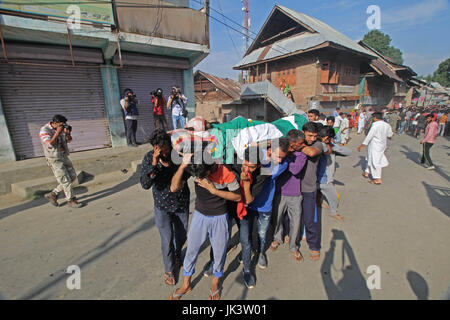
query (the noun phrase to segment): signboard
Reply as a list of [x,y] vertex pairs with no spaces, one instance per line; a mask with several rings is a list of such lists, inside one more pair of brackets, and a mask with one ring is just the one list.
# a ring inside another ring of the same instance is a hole
[[0,0],[0,9],[33,14],[66,18],[74,17],[74,15],[79,15],[79,19],[82,21],[113,25],[114,21],[112,1],[104,0],[99,0],[95,1],[91,0]]

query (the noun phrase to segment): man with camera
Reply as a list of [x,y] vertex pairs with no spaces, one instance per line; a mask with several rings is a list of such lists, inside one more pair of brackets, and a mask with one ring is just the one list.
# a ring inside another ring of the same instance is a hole
[[137,106],[138,100],[131,89],[125,89],[124,94],[124,98],[120,102],[124,112],[125,116],[125,123],[127,140],[127,144],[130,146],[137,147],[136,139],[137,123],[137,119],[139,114]]
[[168,126],[166,121],[164,112],[165,100],[163,96],[163,91],[160,87],[158,89],[151,93],[152,97],[152,102],[154,106],[153,111],[154,125],[156,130],[160,129],[166,131]]
[[172,110],[173,129],[180,129],[184,128],[185,124],[185,119],[187,116],[187,111],[185,107],[186,101],[187,103],[187,98],[181,93],[181,89],[176,87],[172,87],[172,92],[167,103],[167,107]]
[[67,120],[63,115],[55,115],[51,122],[42,127],[39,133],[39,135],[43,148],[45,157],[49,166],[52,170],[59,185],[51,192],[44,196],[55,206],[59,206],[57,201],[58,195],[61,191],[64,191],[68,205],[73,208],[78,208],[82,207],[82,204],[78,202],[73,194],[72,186],[72,182],[76,179],[77,175],[69,158],[69,150],[67,146],[72,140],[71,133],[72,127],[66,124]]

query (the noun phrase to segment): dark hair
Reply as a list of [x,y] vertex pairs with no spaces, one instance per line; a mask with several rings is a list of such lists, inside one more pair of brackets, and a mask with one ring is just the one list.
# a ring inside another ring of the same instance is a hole
[[323,120],[323,119],[327,119],[326,118],[325,114],[321,113],[320,112],[319,118]]
[[328,137],[333,138],[335,137],[335,133],[334,129],[330,126],[323,126],[319,131],[318,136],[321,138]]
[[377,119],[382,120],[383,118],[383,116],[381,112],[376,112],[372,114],[372,117]]
[[317,116],[319,116],[320,112],[316,109],[312,109],[307,112],[310,113],[311,113]]
[[[256,146],[251,146],[244,150],[244,160],[245,160],[252,164],[256,164],[258,165],[261,163],[262,155],[260,148]],[[255,158],[256,156],[256,160]]]
[[317,123],[312,122],[308,122],[303,125],[303,132],[319,133],[318,132],[318,128]]
[[127,88],[124,90],[124,94],[125,96],[129,94],[127,93],[131,93],[134,94],[133,90],[129,89],[131,88]]
[[52,122],[62,123],[66,123],[67,122],[67,118],[62,115],[58,114],[54,115],[54,116],[52,120]]
[[329,116],[325,119],[328,121],[330,121],[331,120],[334,124],[335,122],[335,117],[333,116]]
[[431,113],[427,115],[426,118],[434,118],[434,115],[435,114]]
[[169,134],[165,131],[160,129],[153,131],[148,140],[152,146],[157,146],[161,147],[162,146],[167,145],[171,146],[171,138]]
[[290,142],[296,142],[300,140],[301,139],[305,139],[305,136],[303,132],[299,130],[295,129],[292,129],[287,133],[286,138],[289,139]]
[[[289,150],[289,148],[290,142],[288,138],[281,138],[273,140],[272,139],[271,146],[273,148],[273,147],[280,148],[283,152],[287,153]],[[275,150],[276,149],[272,149],[273,150]]]
[[[202,179],[206,178],[212,172],[216,165],[216,164],[211,156],[208,152],[204,152],[203,150],[194,152],[194,153],[191,159],[191,163],[188,165],[187,170],[192,176]],[[197,159],[201,159],[200,163],[195,163],[199,160]]]

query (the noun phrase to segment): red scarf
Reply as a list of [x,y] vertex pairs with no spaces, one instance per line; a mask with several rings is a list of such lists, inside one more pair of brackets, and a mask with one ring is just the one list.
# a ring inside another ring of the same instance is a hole
[[[241,189],[241,200],[238,202],[237,207],[237,215],[241,221],[247,214],[247,212],[245,200],[245,193],[243,185],[244,185],[244,181],[241,179],[240,183]],[[253,179],[251,173],[248,177],[250,181],[250,185],[253,181]]]

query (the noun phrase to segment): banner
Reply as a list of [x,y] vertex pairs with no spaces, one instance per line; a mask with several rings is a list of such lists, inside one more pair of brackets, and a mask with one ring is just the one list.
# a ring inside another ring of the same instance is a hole
[[42,15],[64,18],[69,18],[79,14],[80,21],[94,22],[96,23],[114,25],[114,18],[113,14],[112,1],[106,0],[0,0],[0,9],[11,11]]

